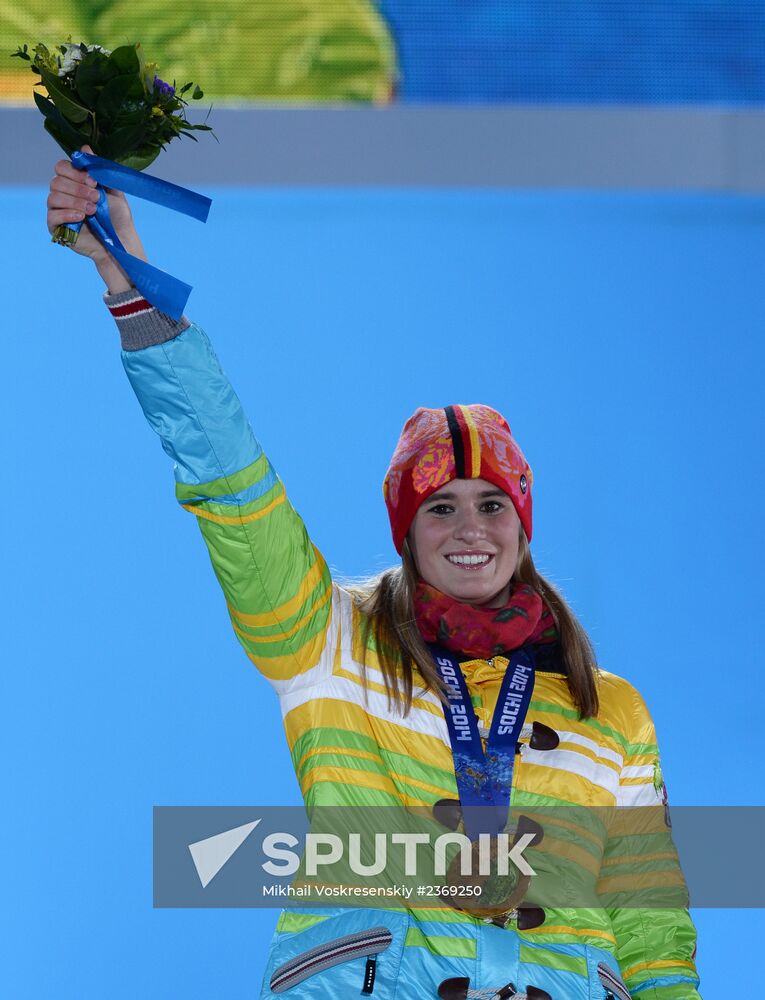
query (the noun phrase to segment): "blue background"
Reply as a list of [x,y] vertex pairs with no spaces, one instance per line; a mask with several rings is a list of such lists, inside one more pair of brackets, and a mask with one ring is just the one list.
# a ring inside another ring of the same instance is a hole
[[765,0],[598,0],[376,0],[395,38],[401,75],[398,94],[404,101],[485,102],[497,101],[679,104],[692,103],[762,104],[765,99]]
[[[394,561],[379,484],[402,423],[417,405],[483,401],[504,411],[535,470],[535,558],[542,571],[560,583],[593,637],[602,666],[628,677],[643,692],[657,723],[671,799],[676,804],[764,804],[759,737],[763,680],[758,638],[762,604],[763,478],[761,457],[762,269],[765,198],[447,191],[235,191],[218,189],[207,228],[140,204],[135,210],[152,260],[195,285],[188,312],[209,331],[259,435],[326,557],[339,574],[356,577]],[[256,996],[275,911],[154,911],[151,902],[152,805],[287,804],[300,801],[273,695],[236,646],[194,519],[176,507],[170,464],[143,419],[119,364],[117,333],[99,298],[101,284],[89,263],[46,242],[43,190],[5,189],[0,194],[7,311],[0,381],[0,417],[3,421],[5,670],[0,750],[3,756],[3,994],[15,1000]],[[763,911],[697,911],[703,996],[758,990]]]

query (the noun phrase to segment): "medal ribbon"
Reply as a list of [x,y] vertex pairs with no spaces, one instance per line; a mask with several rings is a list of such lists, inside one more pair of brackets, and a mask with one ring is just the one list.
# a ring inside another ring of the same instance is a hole
[[[71,161],[76,169],[86,169],[98,183],[99,195],[96,213],[87,219],[88,225],[101,244],[105,246],[146,300],[176,321],[181,318],[192,287],[169,274],[139,259],[127,252],[118,237],[111,221],[105,187],[113,188],[206,222],[211,204],[210,199],[190,190],[103,158],[77,151],[72,154]],[[67,223],[67,227],[79,233],[82,223]]]
[[431,644],[430,650],[447,695],[447,703],[443,707],[452,750],[456,780],[466,834],[472,842],[477,840],[480,833],[495,834],[504,830],[507,822],[517,744],[532,696],[535,678],[533,657],[529,649],[516,650],[511,656],[504,675],[484,752],[475,714],[465,679],[456,656],[447,650]]

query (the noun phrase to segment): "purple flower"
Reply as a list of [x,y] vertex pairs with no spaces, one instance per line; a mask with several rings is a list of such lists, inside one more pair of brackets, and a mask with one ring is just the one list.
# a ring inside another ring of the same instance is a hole
[[175,94],[175,88],[155,75],[153,83],[155,89],[161,93],[171,95]]

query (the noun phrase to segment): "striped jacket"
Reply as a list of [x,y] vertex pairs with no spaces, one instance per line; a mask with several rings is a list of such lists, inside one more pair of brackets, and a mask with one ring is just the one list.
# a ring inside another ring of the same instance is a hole
[[[175,463],[176,499],[198,520],[238,638],[246,654],[277,692],[291,754],[305,801],[310,805],[431,806],[441,798],[457,799],[449,740],[440,701],[430,692],[418,691],[406,718],[388,704],[375,648],[363,648],[360,614],[349,594],[334,582],[255,437],[204,333],[194,324],[184,330],[156,312],[132,320],[131,292],[109,300],[123,331],[123,364],[146,416]],[[374,996],[401,1000],[438,996],[439,984],[452,978],[453,997],[467,996],[467,988],[496,989],[512,981],[520,992],[532,985],[557,1000],[635,996],[645,1000],[698,1000],[694,930],[685,907],[642,909],[613,904],[633,892],[657,885],[683,887],[682,876],[666,832],[647,832],[642,838],[617,830],[567,846],[563,820],[541,848],[559,847],[592,890],[592,905],[554,905],[538,926],[520,931],[513,920],[504,929],[454,909],[300,909],[281,913],[264,980],[262,997],[284,992],[301,998],[358,995],[375,949]],[[521,807],[656,805],[661,803],[661,782],[654,727],[640,695],[626,681],[603,671],[599,679],[600,709],[597,718],[579,720],[564,675],[553,666],[538,673],[513,786],[512,803]],[[466,660],[462,665],[480,724],[489,726],[506,660]],[[529,723],[536,721],[556,730],[556,748],[535,751],[528,744]]]

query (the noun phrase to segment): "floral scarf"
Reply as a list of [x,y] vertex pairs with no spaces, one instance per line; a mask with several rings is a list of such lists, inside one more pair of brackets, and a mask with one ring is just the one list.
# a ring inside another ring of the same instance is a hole
[[439,644],[453,651],[487,659],[530,643],[550,643],[557,641],[558,633],[551,611],[540,595],[528,584],[519,583],[515,585],[505,606],[492,608],[476,607],[458,601],[420,580],[414,598],[414,612],[418,628],[426,642]]

